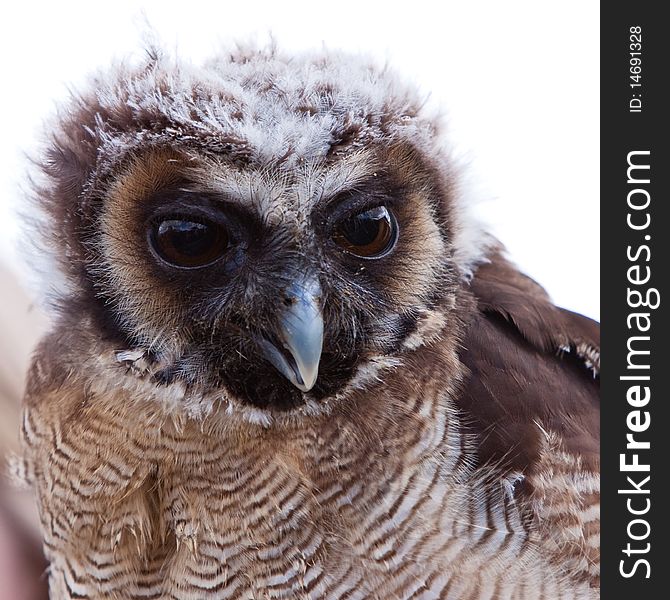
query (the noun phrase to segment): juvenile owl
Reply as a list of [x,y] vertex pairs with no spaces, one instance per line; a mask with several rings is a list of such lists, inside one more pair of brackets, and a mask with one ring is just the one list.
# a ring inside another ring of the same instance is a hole
[[36,487],[53,599],[450,599],[590,599],[599,597],[598,326],[592,321],[554,306],[541,287],[505,260],[501,247],[469,217],[458,170],[446,151],[439,122],[427,112],[419,92],[362,60],[333,53],[287,56],[276,50],[240,48],[199,67],[151,51],[143,64],[123,64],[98,77],[62,110],[50,129],[34,179],[32,237],[41,248],[45,291],[56,316],[35,354],[25,393],[19,474]]

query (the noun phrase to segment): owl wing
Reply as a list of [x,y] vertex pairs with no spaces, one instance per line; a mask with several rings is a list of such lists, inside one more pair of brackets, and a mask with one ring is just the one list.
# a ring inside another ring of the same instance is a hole
[[510,481],[522,483],[515,492],[537,521],[545,549],[571,571],[597,585],[599,573],[599,375],[600,357],[599,324],[585,317],[556,307],[537,283],[522,274],[499,254],[489,263],[479,267],[470,284],[477,303],[475,315],[464,339],[461,359],[469,371],[458,403],[467,427],[478,437],[477,464],[483,468],[494,466]]

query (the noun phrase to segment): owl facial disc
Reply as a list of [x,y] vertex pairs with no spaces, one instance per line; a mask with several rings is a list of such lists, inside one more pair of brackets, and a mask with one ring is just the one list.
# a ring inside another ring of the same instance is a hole
[[321,289],[317,277],[307,277],[296,282],[285,292],[283,300],[286,307],[280,318],[280,326],[277,345],[264,337],[257,341],[267,360],[294,385],[303,392],[311,390],[317,380],[319,364],[322,351],[324,326],[321,305]]

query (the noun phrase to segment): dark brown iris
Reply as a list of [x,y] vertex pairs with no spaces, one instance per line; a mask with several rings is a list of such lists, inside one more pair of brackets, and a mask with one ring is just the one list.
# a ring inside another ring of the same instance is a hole
[[395,219],[385,206],[379,206],[354,215],[346,219],[339,224],[333,238],[336,243],[349,253],[364,258],[378,258],[388,253],[394,247],[397,237],[397,224]]
[[229,244],[228,235],[223,225],[209,221],[197,221],[174,218],[169,218],[154,224],[150,234],[152,245],[159,256],[166,262],[173,266],[184,268],[196,268],[206,266],[218,260],[225,252]]

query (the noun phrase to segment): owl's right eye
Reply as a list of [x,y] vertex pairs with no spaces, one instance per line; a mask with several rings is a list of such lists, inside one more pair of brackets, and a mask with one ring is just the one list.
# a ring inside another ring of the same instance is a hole
[[212,264],[224,255],[229,245],[229,237],[225,228],[222,224],[202,219],[196,220],[173,218],[168,218],[153,224],[149,234],[150,242],[154,250],[163,261],[175,267],[191,269],[204,267]]

